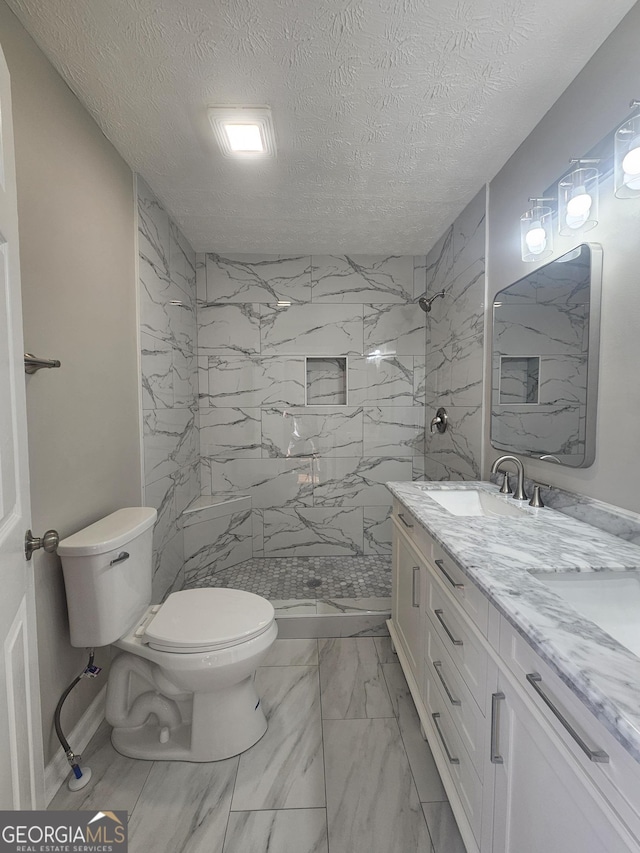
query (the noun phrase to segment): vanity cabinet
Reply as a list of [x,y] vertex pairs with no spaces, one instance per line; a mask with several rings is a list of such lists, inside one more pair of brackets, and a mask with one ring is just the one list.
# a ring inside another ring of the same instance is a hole
[[[397,501],[393,511],[394,561],[392,618],[388,627],[464,841],[469,853],[628,853],[640,851],[640,798],[637,781],[640,775],[638,764],[589,712],[447,554]],[[608,762],[592,761],[585,752],[585,744],[599,759],[606,752]]]

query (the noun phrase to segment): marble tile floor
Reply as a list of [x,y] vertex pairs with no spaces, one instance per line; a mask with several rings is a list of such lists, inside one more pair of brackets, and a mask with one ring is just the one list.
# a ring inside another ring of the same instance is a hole
[[128,810],[131,853],[323,853],[466,853],[427,743],[422,740],[418,718],[401,670],[387,637],[354,638],[277,640],[255,678],[270,723],[264,738],[240,756],[207,764],[137,761],[118,755],[110,744],[108,725],[102,725],[85,751],[84,761],[94,772],[88,786],[74,795],[64,786],[52,801],[50,809]]
[[233,587],[255,593],[271,600],[351,599],[391,597],[391,555],[382,555],[356,557],[342,556],[303,557],[253,558],[227,569],[216,571],[214,566],[207,572],[198,572],[198,579],[187,585],[201,587]]

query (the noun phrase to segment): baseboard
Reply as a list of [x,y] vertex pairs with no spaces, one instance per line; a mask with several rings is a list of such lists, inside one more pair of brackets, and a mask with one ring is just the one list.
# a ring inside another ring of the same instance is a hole
[[[66,736],[74,751],[82,754],[89,742],[104,719],[106,690],[106,684],[95,698],[71,732]],[[45,799],[48,806],[62,785],[67,779],[71,771],[66,756],[61,747],[45,768]]]

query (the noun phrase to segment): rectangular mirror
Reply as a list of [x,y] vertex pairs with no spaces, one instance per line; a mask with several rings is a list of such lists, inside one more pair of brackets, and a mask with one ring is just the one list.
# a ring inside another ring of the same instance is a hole
[[572,467],[588,467],[594,462],[595,455],[602,249],[598,244],[584,244],[543,266],[496,294],[493,306],[491,445],[497,449],[540,458]]

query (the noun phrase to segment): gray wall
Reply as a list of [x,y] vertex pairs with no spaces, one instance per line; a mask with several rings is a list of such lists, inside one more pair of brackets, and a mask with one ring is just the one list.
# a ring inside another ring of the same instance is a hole
[[154,533],[153,600],[159,603],[171,591],[181,588],[184,577],[184,552],[181,513],[200,494],[198,408],[198,384],[196,350],[196,284],[195,253],[146,183],[137,177],[139,272],[145,504],[159,510]]
[[[0,1],[0,39],[11,73],[16,150],[25,346],[29,352],[62,360],[60,370],[42,371],[27,379],[27,397],[33,530],[38,534],[53,526],[64,537],[120,507],[141,503],[141,485],[135,273],[133,174],[4,3]],[[47,762],[58,747],[51,719],[59,694],[85,664],[86,651],[70,648],[63,581],[58,557],[39,553],[35,557],[37,618],[45,756]],[[106,680],[83,681],[65,705],[64,724],[69,731]]]
[[[572,470],[541,461],[525,460],[527,473],[536,479],[639,512],[640,454],[637,447],[640,434],[640,385],[637,375],[640,358],[640,199],[617,200],[609,183],[601,188],[600,224],[582,239],[602,244],[604,256],[596,461],[591,468]],[[528,207],[527,197],[539,195],[566,171],[569,158],[582,156],[605,135],[613,136],[613,131],[627,117],[630,99],[639,97],[637,82],[640,77],[640,3],[636,5],[490,184],[488,215],[488,306],[492,303],[495,293],[536,267],[521,261],[519,243],[519,217]],[[583,240],[554,236],[554,257],[559,256]],[[488,445],[488,417],[487,413],[487,464],[499,454]]]

